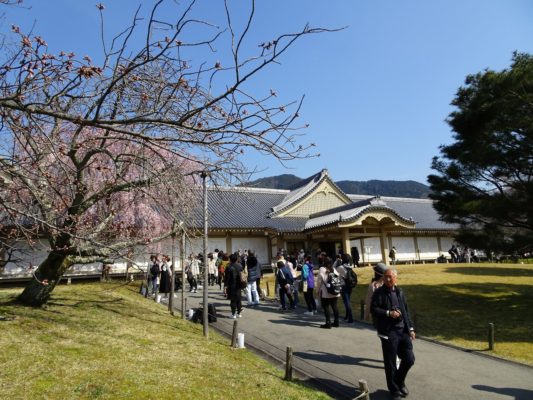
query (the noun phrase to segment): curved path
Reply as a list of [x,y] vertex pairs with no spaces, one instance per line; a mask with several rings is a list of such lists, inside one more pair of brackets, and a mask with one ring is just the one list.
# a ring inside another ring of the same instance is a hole
[[[266,301],[256,308],[245,308],[238,322],[238,332],[245,333],[245,346],[261,353],[280,365],[284,363],[287,345],[292,347],[294,357],[293,364],[295,368],[310,377],[311,383],[337,399],[353,399],[358,393],[358,380],[365,379],[368,383],[372,399],[389,399],[385,381],[380,342],[373,329],[366,323],[347,324],[328,330],[320,329],[319,325],[325,322],[323,315],[305,316],[301,307],[294,311],[278,311],[278,303]],[[533,399],[533,368],[446,346],[418,338],[414,343],[416,361],[408,376],[406,383],[410,390],[409,400],[455,399],[474,400],[529,400]],[[234,320],[230,318],[229,301],[222,296],[218,288],[210,287],[209,301],[217,305],[218,321],[209,325],[231,337]],[[188,292],[188,307],[197,307],[202,300],[202,291],[194,294]],[[182,296],[179,292],[177,301]]]

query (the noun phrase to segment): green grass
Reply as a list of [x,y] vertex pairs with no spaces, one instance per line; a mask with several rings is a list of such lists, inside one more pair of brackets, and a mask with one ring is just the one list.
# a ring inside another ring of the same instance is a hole
[[300,381],[287,382],[283,380],[284,372],[246,350],[231,349],[228,340],[211,330],[209,340],[204,339],[201,325],[196,325],[169,315],[165,308],[143,298],[137,293],[138,287],[111,283],[95,283],[58,286],[45,309],[23,307],[11,302],[21,289],[0,289],[0,363],[2,369],[0,376],[0,392],[3,398],[24,399],[240,399],[244,394],[251,399],[325,399],[329,397],[306,386]]
[[[533,365],[533,268],[533,264],[432,264],[398,265],[398,283],[405,291],[417,332],[420,335],[467,349],[483,351],[489,354]],[[365,299],[367,289],[373,275],[372,268],[365,267],[356,269],[359,283],[351,297],[354,315],[358,320],[360,316],[360,301]],[[488,323],[495,323],[495,346],[493,351],[488,351]],[[273,297],[273,275],[268,279]],[[339,300],[339,308],[342,317],[344,311],[343,302]]]

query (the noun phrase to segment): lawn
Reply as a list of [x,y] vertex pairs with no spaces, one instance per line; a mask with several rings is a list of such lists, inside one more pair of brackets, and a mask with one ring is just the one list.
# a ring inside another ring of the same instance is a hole
[[241,399],[244,392],[249,399],[325,399],[329,397],[306,386],[300,381],[287,382],[283,380],[284,372],[246,350],[230,348],[228,339],[218,335],[211,329],[209,340],[204,339],[201,326],[169,315],[164,307],[146,299],[138,294],[138,285],[130,286],[114,282],[68,285],[56,287],[51,302],[43,309],[23,307],[11,302],[20,289],[0,289],[0,364],[2,368],[0,375],[1,398],[21,399]]

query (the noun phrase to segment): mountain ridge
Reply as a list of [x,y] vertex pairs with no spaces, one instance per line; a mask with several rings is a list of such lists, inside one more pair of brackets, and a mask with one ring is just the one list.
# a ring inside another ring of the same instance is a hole
[[[369,195],[393,197],[427,198],[430,190],[428,186],[416,181],[410,180],[404,181],[371,179],[367,181],[359,181],[343,180],[335,182],[345,193],[350,194]],[[304,179],[291,174],[283,174],[258,179],[244,184],[247,186],[260,188],[281,189],[289,190]]]

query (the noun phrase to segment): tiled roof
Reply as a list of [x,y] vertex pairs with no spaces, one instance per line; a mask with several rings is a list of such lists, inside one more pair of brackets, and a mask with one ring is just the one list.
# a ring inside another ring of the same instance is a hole
[[370,212],[383,211],[394,214],[399,219],[408,224],[414,223],[400,214],[395,210],[387,205],[387,203],[379,197],[372,197],[356,201],[351,204],[339,207],[309,216],[311,217],[304,228],[309,229],[327,225],[339,222],[349,222],[357,219],[366,213]]
[[283,199],[280,203],[272,207],[272,211],[271,215],[274,215],[285,209],[296,202],[310,194],[313,189],[325,178],[327,174],[327,170],[322,170],[322,171],[304,180],[297,185],[292,187],[291,189]]
[[[433,201],[428,199],[401,198],[397,197],[381,197],[381,199],[385,201],[388,207],[394,210],[404,218],[414,220],[416,224],[416,229],[431,230],[450,230],[457,229],[459,225],[445,223],[439,220],[439,216],[433,205]],[[371,196],[349,194],[348,197],[354,201],[360,201]]]
[[[280,210],[282,205],[294,202],[306,196],[324,175],[322,171],[294,189],[297,193],[287,190],[265,189],[240,187],[236,188],[208,188],[208,224],[210,229],[254,229],[261,230],[270,229],[280,232],[301,232],[305,230],[334,223],[340,220],[346,221],[357,218],[365,212],[383,210],[395,213],[397,217],[406,221],[414,220],[416,229],[429,230],[453,230],[458,226],[441,222],[431,200],[421,199],[386,197],[377,198],[372,196],[358,195],[347,195],[354,203],[314,214],[309,217],[271,217],[273,209]],[[202,208],[194,209],[192,217],[187,224],[191,226],[201,227],[203,223]]]
[[281,203],[272,208],[271,216],[276,216],[296,203],[313,193],[314,189],[318,187],[324,180],[328,179],[330,184],[338,190],[338,191],[346,196],[342,190],[329,177],[327,169],[323,169],[318,173],[302,181],[290,188],[290,190]]
[[[278,205],[287,194],[288,190],[282,190],[247,188],[240,188],[226,189],[208,189],[208,224],[210,229],[271,229],[283,232],[298,232],[303,230],[307,218],[292,217],[288,218],[269,218],[268,215],[273,206]],[[203,224],[202,209],[195,209],[189,224],[199,227]]]

